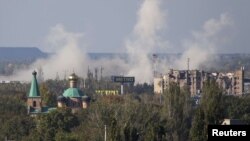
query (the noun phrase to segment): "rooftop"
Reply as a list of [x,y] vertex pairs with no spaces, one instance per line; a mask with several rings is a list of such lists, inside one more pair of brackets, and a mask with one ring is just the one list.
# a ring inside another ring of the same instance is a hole
[[30,97],[40,97],[40,92],[37,81],[36,76],[36,75],[37,74],[35,70],[32,74],[33,76],[30,89],[29,96]]
[[63,96],[66,97],[80,97],[84,96],[83,92],[77,88],[68,88],[68,89],[64,91]]

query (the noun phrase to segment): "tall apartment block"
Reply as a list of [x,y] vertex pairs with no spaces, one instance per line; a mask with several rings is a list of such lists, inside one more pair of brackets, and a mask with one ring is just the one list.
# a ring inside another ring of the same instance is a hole
[[199,95],[202,91],[203,86],[205,82],[209,79],[214,79],[224,91],[226,94],[235,95],[242,95],[244,92],[244,68],[242,67],[241,69],[236,71],[232,73],[212,73],[206,72],[202,70],[176,70],[170,69],[168,73],[154,78],[154,93],[156,94],[160,94],[164,92],[164,90],[168,89],[171,82],[172,83],[173,82],[178,84],[181,88],[185,86],[187,86],[188,87],[191,94],[191,96]]

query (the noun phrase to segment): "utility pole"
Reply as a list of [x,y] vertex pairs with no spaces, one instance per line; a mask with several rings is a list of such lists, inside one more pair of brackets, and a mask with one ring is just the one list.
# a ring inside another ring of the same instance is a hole
[[103,73],[104,68],[101,66],[100,72],[101,74],[100,80],[102,81]]
[[124,93],[123,88],[123,83],[121,83],[121,95],[125,94]]
[[95,71],[95,79],[97,83],[98,80],[98,68],[96,66]]
[[157,73],[156,67],[157,63],[157,54],[153,54],[153,76],[156,77]]
[[85,89],[86,86],[85,81],[87,79],[83,79],[83,88]]
[[67,74],[65,69],[64,74],[64,80],[68,79],[67,78]]
[[160,104],[162,104],[162,94],[160,92]]
[[106,128],[106,124],[105,126],[105,130],[104,141],[108,140],[107,139]]
[[56,76],[55,80],[58,81],[60,80],[59,74],[60,73],[56,72]]

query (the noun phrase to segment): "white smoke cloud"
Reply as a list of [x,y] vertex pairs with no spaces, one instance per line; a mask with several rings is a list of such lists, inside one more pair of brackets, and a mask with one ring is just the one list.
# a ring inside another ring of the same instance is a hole
[[32,71],[41,67],[44,73],[44,78],[47,79],[52,78],[52,79],[56,78],[57,73],[61,78],[64,77],[64,73],[67,72],[68,74],[71,73],[75,72],[82,76],[86,74],[87,73],[81,73],[87,71],[87,67],[88,58],[83,49],[80,49],[78,43],[79,39],[83,36],[79,33],[73,33],[66,31],[63,25],[61,24],[57,24],[56,26],[51,28],[50,32],[47,38],[49,43],[49,47],[52,47],[55,52],[53,55],[48,58],[44,59],[40,59],[33,63],[30,67],[25,70],[21,70],[16,73],[13,77],[17,80],[20,80],[29,81],[30,79],[31,78],[26,76],[31,76]]
[[137,14],[137,22],[133,30],[132,34],[125,44],[127,52],[129,55],[129,60],[125,60],[118,57],[111,59],[105,59],[107,58],[96,60],[97,59],[92,60],[86,55],[84,50],[82,50],[83,46],[79,47],[79,39],[82,39],[83,35],[82,33],[74,33],[66,31],[63,25],[59,24],[54,27],[52,27],[46,39],[47,46],[44,49],[49,52],[55,52],[52,56],[46,59],[39,59],[28,68],[25,70],[21,70],[16,73],[13,77],[17,80],[30,80],[31,72],[36,68],[42,68],[43,70],[45,79],[55,78],[58,73],[62,79],[65,72],[70,73],[74,71],[79,75],[84,77],[87,73],[88,67],[92,69],[97,68],[104,67],[103,75],[111,76],[112,75],[120,75],[135,76],[137,82],[141,83],[148,82],[152,82],[153,78],[153,69],[151,56],[149,56],[153,51],[155,47],[161,47],[167,42],[162,42],[158,33],[164,29],[166,24],[165,21],[166,16],[161,7],[162,0],[144,0]]
[[[168,41],[162,41],[160,34],[166,27],[166,11],[161,8],[162,0],[144,0],[137,14],[137,21],[131,34],[124,44],[129,55],[129,60],[125,60],[117,57],[111,59],[107,58],[98,59],[91,60],[85,52],[84,45],[79,46],[79,40],[82,40],[84,37],[82,33],[73,33],[66,30],[62,24],[59,24],[54,27],[52,27],[46,39],[48,44],[46,51],[55,52],[52,56],[46,59],[42,59],[38,60],[25,70],[18,71],[12,78],[16,80],[24,80],[31,81],[31,72],[37,68],[42,67],[44,73],[45,79],[51,78],[55,78],[57,73],[63,78],[66,71],[68,76],[74,70],[79,76],[86,77],[88,67],[92,69],[97,68],[103,67],[104,69],[103,76],[119,75],[134,76],[137,83],[142,83],[146,82],[151,83],[153,80],[153,71],[154,67],[153,65],[152,54],[155,49],[168,47]],[[205,22],[201,31],[192,33],[192,38],[184,42],[183,45],[186,49],[180,59],[174,60],[160,60],[159,65],[160,63],[159,71],[166,72],[166,68],[171,67],[178,69],[187,69],[187,58],[190,58],[190,69],[198,69],[201,64],[208,60],[212,59],[213,54],[214,54],[219,46],[220,40],[222,38],[223,32],[228,26],[232,25],[232,21],[227,14],[222,14],[219,19],[211,19]]]
[[212,61],[215,54],[218,49],[220,44],[220,40],[222,40],[224,35],[222,34],[224,30],[228,27],[233,24],[233,22],[230,17],[226,14],[221,14],[219,19],[211,19],[205,22],[202,28],[202,31],[198,32],[193,32],[192,35],[192,39],[188,40],[186,40],[183,44],[183,45],[186,49],[180,59],[175,62],[176,66],[176,68],[181,69],[187,69],[187,58],[190,58],[190,69],[199,69],[200,65],[205,62],[209,60]]
[[[50,31],[47,37],[46,38],[45,42],[48,44],[41,49],[43,49],[47,52],[55,52],[59,51],[69,44],[75,43],[73,44],[78,44],[78,40],[83,37],[83,34],[81,33],[73,33],[66,31],[64,26],[62,25],[64,24],[58,24],[56,25],[50,29]],[[74,45],[72,46],[76,46],[78,45]],[[69,46],[71,46],[70,44]]]
[[75,33],[67,31],[62,24],[58,24],[51,28],[49,33],[47,37],[46,36],[48,46],[47,46],[45,51],[54,52],[49,58],[39,59],[32,64],[24,70],[18,70],[13,76],[6,78],[2,78],[5,79],[10,80],[31,81],[31,73],[35,70],[42,68],[44,75],[44,79],[55,79],[58,75],[61,80],[66,76],[66,77],[70,74],[74,72],[79,76],[86,78],[88,69],[90,69],[93,73],[95,68],[99,68],[99,79],[100,77],[101,66],[104,70],[102,74],[103,76],[120,75],[124,75],[128,72],[129,64],[123,59],[118,56],[111,59],[107,58],[95,59],[91,60],[85,51],[83,46],[79,46],[79,42],[83,37],[83,33]]
[[165,20],[166,16],[164,12],[162,10],[160,6],[162,2],[161,0],[144,0],[137,14],[138,19],[131,36],[126,42],[126,48],[129,55],[130,71],[126,74],[131,76],[135,76],[137,82],[152,82],[153,76],[153,69],[152,62],[149,55],[153,52],[154,48],[160,45],[160,38],[158,34],[165,26]]

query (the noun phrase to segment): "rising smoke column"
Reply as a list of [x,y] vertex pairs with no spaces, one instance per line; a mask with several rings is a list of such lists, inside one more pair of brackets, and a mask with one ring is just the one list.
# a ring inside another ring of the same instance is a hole
[[70,72],[71,73],[75,72],[79,75],[81,76],[86,75],[88,65],[87,67],[88,58],[86,54],[83,49],[79,47],[78,42],[79,44],[79,39],[82,38],[83,34],[79,33],[74,33],[66,31],[63,25],[61,24],[57,24],[57,25],[51,28],[48,36],[47,37],[48,45],[47,49],[49,49],[49,51],[55,51],[53,55],[52,55],[48,58],[44,59],[40,59],[35,62],[31,65],[25,70],[20,70],[12,77],[17,80],[22,80],[29,81],[30,79],[31,74],[33,70],[41,67],[44,73],[45,80],[46,79],[55,79],[57,74],[62,79],[66,72],[66,76],[68,76]]
[[17,70],[15,75],[10,78],[4,78],[9,80],[12,79],[24,81],[30,81],[31,72],[40,68],[43,69],[44,79],[55,79],[58,75],[60,79],[66,77],[71,73],[75,72],[79,76],[86,78],[88,69],[89,67],[92,72],[95,68],[99,68],[99,75],[101,67],[104,68],[103,74],[101,75],[106,76],[125,74],[127,71],[128,73],[129,64],[125,62],[125,60],[118,57],[111,58],[103,58],[98,60],[89,58],[89,57],[84,49],[85,45],[79,45],[79,41],[83,39],[83,33],[76,33],[68,31],[65,28],[62,24],[58,24],[51,28],[49,33],[46,38],[47,46],[42,48],[47,52],[53,52],[53,54],[48,58],[38,60],[32,64],[27,69],[23,70]]
[[61,79],[64,75],[64,72],[70,73],[74,70],[78,75],[82,76],[86,75],[89,66],[90,68],[99,67],[105,64],[104,69],[106,75],[110,75],[123,74],[136,77],[136,81],[141,83],[148,82],[152,82],[153,78],[153,69],[152,62],[150,54],[152,54],[154,48],[161,45],[160,36],[159,38],[158,33],[164,29],[165,25],[165,18],[166,16],[160,6],[163,0],[144,0],[137,14],[137,22],[130,37],[127,39],[125,44],[127,52],[129,55],[129,61],[122,60],[121,58],[117,58],[110,60],[105,59],[101,60],[90,60],[82,48],[80,50],[78,43],[80,38],[84,35],[80,33],[74,33],[66,31],[63,25],[59,24],[51,28],[50,32],[47,38],[48,43],[47,51],[56,51],[50,58],[44,59],[40,59],[34,63],[27,69],[18,71],[14,78],[18,80],[30,80],[29,76],[34,69],[42,67],[44,73],[45,79],[55,78],[58,73]]
[[86,62],[88,62],[88,58],[83,45],[80,49],[79,42],[79,40],[83,38],[83,34],[81,33],[75,33],[67,31],[62,24],[57,24],[56,26],[51,28],[49,35],[47,38],[50,44],[50,47],[52,47],[56,49],[56,53],[44,63],[43,68],[44,66],[44,71],[49,72],[48,75],[50,75],[49,78],[53,78],[54,74],[58,72],[59,72],[60,77],[64,75],[65,71],[69,73],[75,72],[79,75],[82,76],[86,74],[82,72],[86,72],[87,68]]
[[150,59],[150,55],[153,52],[154,48],[158,46],[160,38],[157,34],[163,29],[164,29],[165,23],[165,18],[166,16],[162,10],[160,6],[162,2],[161,0],[144,0],[137,14],[137,22],[134,28],[131,36],[126,42],[126,48],[129,55],[129,63],[130,69],[127,74],[127,75],[136,77],[136,81],[141,83],[144,82],[152,82],[153,78],[153,71],[152,60]]
[[184,42],[183,45],[186,49],[180,59],[178,60],[174,63],[176,68],[181,69],[187,69],[187,58],[190,58],[190,69],[199,69],[200,65],[207,61],[212,61],[214,57],[214,56],[218,50],[220,44],[223,39],[223,36],[227,36],[222,32],[226,29],[233,24],[233,22],[230,17],[226,14],[221,14],[219,19],[211,19],[205,22],[202,28],[202,31],[197,32],[197,31],[192,33],[192,38]]

